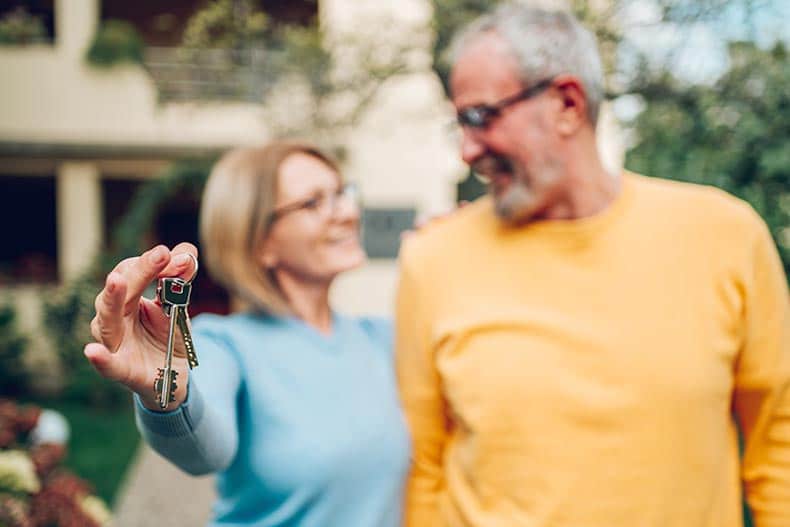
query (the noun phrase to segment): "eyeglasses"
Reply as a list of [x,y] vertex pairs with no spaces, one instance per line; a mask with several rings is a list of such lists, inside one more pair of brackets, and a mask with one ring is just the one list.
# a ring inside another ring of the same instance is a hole
[[286,205],[274,210],[269,217],[269,223],[271,224],[288,214],[302,210],[310,211],[318,215],[324,219],[329,218],[337,209],[338,204],[342,199],[355,204],[358,203],[358,192],[355,183],[345,183],[336,190],[332,192],[328,192],[324,191],[316,193],[311,197]]
[[541,81],[491,105],[483,104],[471,106],[461,109],[457,113],[457,122],[463,127],[467,127],[475,129],[485,129],[500,115],[503,109],[516,103],[528,99],[537,95],[551,86],[554,78],[549,78]]

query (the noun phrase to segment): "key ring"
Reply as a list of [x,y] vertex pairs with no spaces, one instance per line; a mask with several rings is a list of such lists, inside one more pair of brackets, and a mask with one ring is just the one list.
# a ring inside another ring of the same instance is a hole
[[193,261],[195,266],[194,271],[192,275],[187,281],[187,283],[192,283],[196,276],[198,272],[199,265],[197,259],[192,253],[186,252],[185,254],[190,257]]

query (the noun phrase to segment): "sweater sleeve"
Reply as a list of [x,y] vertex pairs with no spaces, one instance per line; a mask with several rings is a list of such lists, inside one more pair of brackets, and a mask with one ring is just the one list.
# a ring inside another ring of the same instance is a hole
[[752,511],[755,527],[778,527],[790,525],[790,308],[786,278],[773,241],[764,223],[759,219],[758,232],[743,280],[743,300],[742,345],[735,374],[734,407],[744,437],[744,455],[742,465],[742,473],[747,501]]
[[439,523],[439,496],[444,486],[442,455],[447,434],[444,416],[444,405],[439,376],[433,358],[429,299],[424,294],[427,285],[416,276],[419,268],[412,259],[412,252],[403,249],[401,260],[401,270],[396,309],[396,365],[402,402],[412,437],[413,455],[411,470],[407,483],[404,516],[404,525],[411,527],[434,525]]
[[224,337],[218,317],[197,317],[193,330],[193,338],[200,362],[199,366],[189,373],[188,392],[185,402],[176,409],[168,412],[156,412],[146,409],[135,395],[136,421],[142,436],[155,451],[189,474],[202,475],[227,468],[235,457],[238,445],[237,397],[243,383],[240,365],[229,338]]

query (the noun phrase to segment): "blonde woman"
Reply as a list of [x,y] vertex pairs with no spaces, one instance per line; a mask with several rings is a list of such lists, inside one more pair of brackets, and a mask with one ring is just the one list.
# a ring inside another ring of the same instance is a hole
[[145,440],[159,453],[190,474],[217,473],[218,500],[211,525],[334,526],[375,527],[399,525],[403,483],[408,467],[409,439],[398,401],[392,362],[392,333],[389,323],[371,318],[352,318],[334,312],[329,304],[329,288],[338,274],[361,265],[366,257],[359,242],[359,209],[333,160],[308,144],[277,142],[264,147],[237,149],[225,155],[213,169],[204,192],[200,223],[203,261],[214,278],[252,307],[248,311],[228,316],[202,315],[195,318],[192,333],[201,365],[190,372],[181,345],[173,362],[178,374],[175,400],[162,412],[151,386],[165,354],[169,321],[156,301],[140,296],[153,279],[164,276],[190,277],[196,270],[197,250],[186,242],[170,250],[160,245],[140,256],[122,261],[109,275],[96,301],[97,314],[90,327],[96,342],[86,345],[85,356],[103,376],[122,383],[134,392],[138,425]]

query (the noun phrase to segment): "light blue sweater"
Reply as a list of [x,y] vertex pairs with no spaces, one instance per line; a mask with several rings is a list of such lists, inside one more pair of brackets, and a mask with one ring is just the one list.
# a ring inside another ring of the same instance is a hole
[[404,480],[407,472],[410,446],[397,395],[393,364],[391,324],[381,320],[335,315],[332,336],[325,336],[295,318],[276,318],[255,314],[240,314],[228,316],[202,315],[193,320],[193,337],[201,365],[190,373],[187,400],[176,410],[164,413],[151,412],[136,401],[138,428],[152,448],[190,474],[217,472],[218,501],[215,505],[212,526],[349,527],[394,527],[400,524]]

